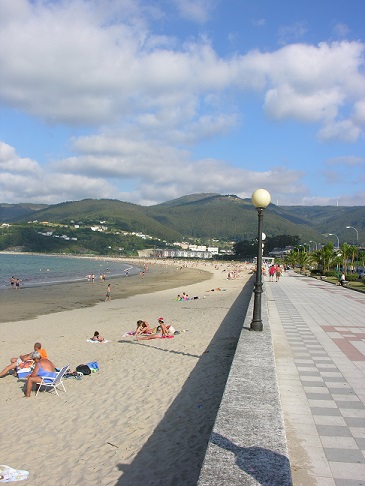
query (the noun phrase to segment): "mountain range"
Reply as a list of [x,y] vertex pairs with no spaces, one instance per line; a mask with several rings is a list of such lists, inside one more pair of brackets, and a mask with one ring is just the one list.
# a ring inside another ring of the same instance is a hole
[[[224,195],[212,193],[199,193],[185,196],[153,206],[145,206],[109,199],[88,199],[51,205],[33,204],[0,204],[0,223],[23,223],[36,220],[70,225],[70,223],[95,224],[103,221],[107,225],[126,231],[144,233],[171,242],[194,238],[208,242],[212,240],[228,241],[251,240],[257,236],[257,212],[250,199],[242,199],[235,195]],[[272,203],[264,211],[263,231],[269,236],[285,235],[298,235],[301,242],[325,243],[330,240],[337,246],[337,237],[341,245],[344,241],[365,244],[365,206],[346,207],[326,206],[278,206]]]

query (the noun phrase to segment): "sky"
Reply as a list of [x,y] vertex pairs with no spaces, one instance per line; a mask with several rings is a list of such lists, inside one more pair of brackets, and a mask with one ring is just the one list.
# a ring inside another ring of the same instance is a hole
[[365,23],[365,2],[361,0],[308,0],[304,3],[287,0],[147,0],[0,0],[0,203],[33,203],[54,204],[66,201],[108,198],[144,205],[150,205],[197,193],[234,194],[247,199],[258,188],[269,190],[273,204],[365,206]]

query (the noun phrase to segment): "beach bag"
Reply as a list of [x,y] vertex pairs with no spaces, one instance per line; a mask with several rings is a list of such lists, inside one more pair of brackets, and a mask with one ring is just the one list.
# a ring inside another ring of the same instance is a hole
[[91,371],[88,365],[82,364],[81,364],[77,366],[76,369],[77,372],[81,372],[84,375],[90,375],[91,373]]
[[93,361],[95,362],[91,362],[87,363],[87,365],[90,369],[92,374],[93,373],[99,371],[99,366],[97,361]]

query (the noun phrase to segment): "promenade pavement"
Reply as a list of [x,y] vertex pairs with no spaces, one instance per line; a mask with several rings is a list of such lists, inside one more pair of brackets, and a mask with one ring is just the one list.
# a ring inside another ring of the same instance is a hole
[[[365,486],[365,294],[288,271],[278,282],[271,282],[268,276],[264,276],[264,291],[262,295],[262,332],[250,332],[253,306],[253,297],[248,308],[222,399],[212,431],[198,482],[198,486],[258,486]],[[254,278],[246,284],[253,288]]]
[[279,282],[270,282],[269,277],[264,276],[266,302],[273,341],[277,376],[283,413],[293,482],[294,486],[365,486],[365,294],[300,275],[290,271],[285,273]]

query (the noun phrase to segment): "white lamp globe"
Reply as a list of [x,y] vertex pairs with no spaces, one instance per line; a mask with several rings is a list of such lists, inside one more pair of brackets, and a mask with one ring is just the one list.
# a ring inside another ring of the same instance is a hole
[[271,196],[269,192],[267,190],[263,189],[258,189],[253,192],[251,200],[252,200],[253,205],[257,208],[265,208],[270,204],[271,200]]

